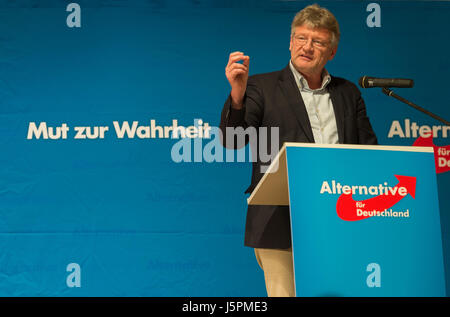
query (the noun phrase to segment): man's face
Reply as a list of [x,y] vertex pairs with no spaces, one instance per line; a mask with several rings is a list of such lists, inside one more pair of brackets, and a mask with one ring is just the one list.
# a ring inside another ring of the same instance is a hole
[[324,67],[328,61],[333,59],[336,53],[337,47],[333,47],[331,43],[332,34],[328,30],[320,28],[311,28],[305,25],[302,25],[295,28],[295,32],[291,37],[290,43],[291,59],[294,66],[299,72],[306,76],[320,76]]

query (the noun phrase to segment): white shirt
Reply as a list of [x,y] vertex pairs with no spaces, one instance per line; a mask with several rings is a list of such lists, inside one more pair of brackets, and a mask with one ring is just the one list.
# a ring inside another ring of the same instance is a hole
[[338,144],[338,137],[336,121],[333,105],[328,91],[327,86],[331,80],[331,77],[326,69],[323,70],[322,77],[322,84],[320,88],[316,89],[310,89],[306,80],[295,68],[290,61],[290,68],[293,73],[296,82],[299,89],[307,111],[315,142],[321,144]]

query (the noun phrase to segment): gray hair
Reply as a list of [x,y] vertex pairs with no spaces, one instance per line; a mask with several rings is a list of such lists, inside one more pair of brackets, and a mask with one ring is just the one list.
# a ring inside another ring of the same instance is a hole
[[335,48],[339,42],[340,36],[339,25],[335,17],[328,9],[321,7],[317,4],[313,4],[304,8],[296,14],[291,25],[291,36],[294,36],[295,28],[299,26],[304,25],[314,28],[323,28],[327,30],[331,33],[331,43]]

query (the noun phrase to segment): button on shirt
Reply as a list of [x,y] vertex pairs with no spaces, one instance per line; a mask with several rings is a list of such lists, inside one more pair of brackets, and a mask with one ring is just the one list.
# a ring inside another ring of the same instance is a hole
[[338,144],[338,138],[336,121],[333,106],[327,87],[332,78],[324,68],[322,75],[322,84],[320,88],[316,89],[310,89],[306,80],[295,68],[290,61],[290,68],[293,73],[296,82],[299,89],[307,111],[315,142],[321,144]]

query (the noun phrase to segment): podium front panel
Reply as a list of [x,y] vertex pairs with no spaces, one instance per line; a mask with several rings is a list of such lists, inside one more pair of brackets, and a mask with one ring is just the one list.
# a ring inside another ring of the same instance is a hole
[[445,285],[442,250],[441,229],[433,153],[421,152],[366,149],[301,147],[289,146],[286,148],[296,293],[297,296],[445,296]]

